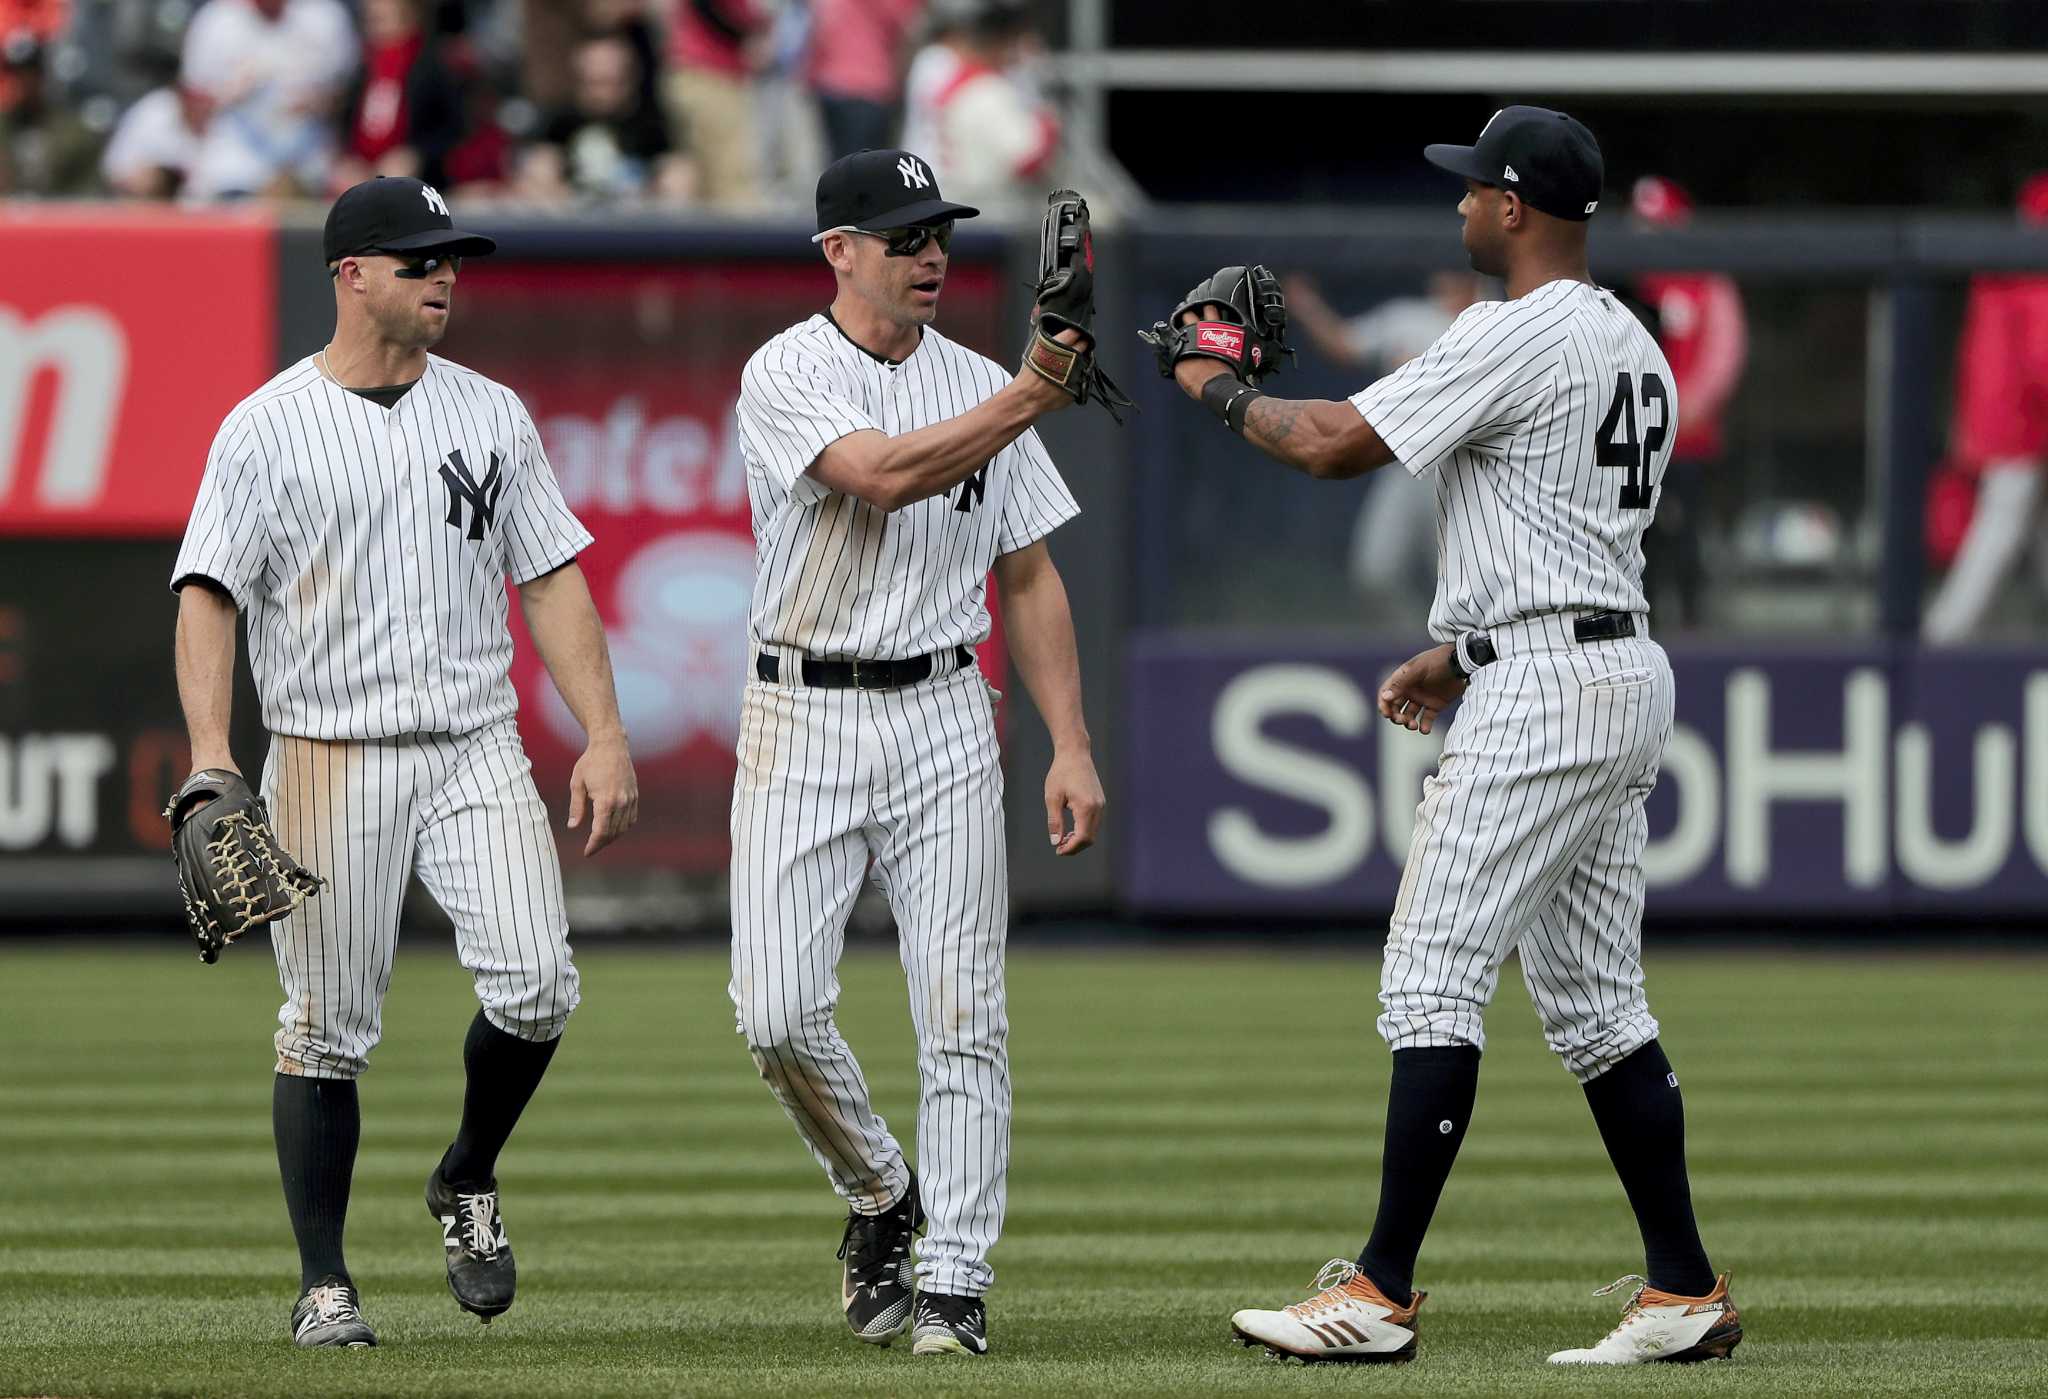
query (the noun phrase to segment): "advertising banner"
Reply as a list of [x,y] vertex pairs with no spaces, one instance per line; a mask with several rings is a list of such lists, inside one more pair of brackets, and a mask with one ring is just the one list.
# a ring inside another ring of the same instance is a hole
[[177,536],[185,525],[215,430],[227,412],[274,374],[275,231],[264,216],[130,210],[0,209],[0,535],[59,534]]
[[[580,561],[603,617],[641,789],[640,827],[604,858],[605,868],[651,866],[688,875],[723,873],[728,855],[728,820],[740,697],[750,662],[744,643],[754,564],[749,504],[733,419],[741,368],[760,343],[830,303],[832,276],[821,260],[639,264],[472,262],[462,270],[454,329],[441,352],[517,390],[535,419],[566,500],[597,539]],[[541,789],[552,805],[562,803],[584,739],[514,616],[522,728]],[[991,267],[955,264],[949,273],[939,329],[984,352],[996,349],[1000,292]],[[1000,646],[983,647],[983,665],[1000,668]]]
[[[1653,913],[1769,916],[2048,912],[2048,651],[1925,652],[1872,646],[1673,648],[1678,717],[1649,808],[1648,880]],[[1384,917],[1398,884],[1424,775],[1434,767],[1445,729],[1428,738],[1395,728],[1376,714],[1378,682],[1413,650],[1153,633],[1133,648],[1129,713],[1144,717],[1130,736],[1128,904],[1140,912]]]
[[[143,870],[166,910],[172,908],[168,829],[159,812],[191,767],[173,669],[173,633],[177,603],[167,586],[177,544],[158,540],[85,541],[16,539],[0,545],[8,566],[0,576],[0,914],[19,863],[105,856],[127,862],[160,855]],[[245,659],[238,667],[233,736],[234,751],[247,770],[255,772],[265,748]],[[87,912],[114,887],[105,879],[73,873],[69,911]]]

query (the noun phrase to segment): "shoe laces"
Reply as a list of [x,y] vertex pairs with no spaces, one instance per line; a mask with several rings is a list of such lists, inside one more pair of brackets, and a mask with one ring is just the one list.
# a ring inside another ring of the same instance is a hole
[[1629,1327],[1634,1320],[1643,1314],[1641,1299],[1644,1292],[1648,1287],[1648,1279],[1641,1275],[1628,1274],[1607,1285],[1594,1291],[1593,1296],[1598,1297],[1611,1295],[1631,1283],[1637,1285],[1624,1304],[1621,1319],[1613,1334],[1617,1334]]
[[1358,1299],[1345,1289],[1345,1285],[1361,1274],[1357,1264],[1352,1260],[1337,1258],[1323,1265],[1308,1289],[1318,1294],[1305,1302],[1294,1304],[1286,1309],[1289,1313],[1305,1317]]
[[471,1252],[486,1258],[495,1258],[498,1250],[496,1223],[497,1199],[495,1192],[458,1193],[456,1197],[461,1214],[459,1225],[465,1247]]
[[890,1210],[873,1216],[851,1211],[836,1257],[847,1262],[849,1272],[857,1283],[865,1283],[890,1270],[907,1254],[910,1240],[914,1233],[914,1207],[908,1194],[904,1200]]
[[307,1295],[322,1324],[328,1324],[359,1319],[360,1313],[351,1288],[341,1284],[328,1284],[311,1287]]
[[977,1325],[981,1304],[980,1298],[933,1292],[919,1292],[917,1302],[917,1320],[952,1325]]

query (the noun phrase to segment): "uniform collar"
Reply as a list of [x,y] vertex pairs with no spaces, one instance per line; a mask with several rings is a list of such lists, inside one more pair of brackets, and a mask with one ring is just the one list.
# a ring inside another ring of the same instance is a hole
[[[846,342],[865,355],[879,363],[892,368],[896,368],[907,362],[908,356],[903,360],[895,360],[879,354],[862,345],[851,337],[839,324],[828,306],[822,313],[824,317]],[[924,336],[924,329],[920,326],[918,348],[922,347]]]

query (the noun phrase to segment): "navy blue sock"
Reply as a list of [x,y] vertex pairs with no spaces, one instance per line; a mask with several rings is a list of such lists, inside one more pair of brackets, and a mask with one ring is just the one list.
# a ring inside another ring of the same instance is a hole
[[1609,1154],[1637,1218],[1646,1254],[1645,1272],[1652,1287],[1681,1296],[1703,1296],[1712,1290],[1716,1279],[1699,1236],[1690,1198],[1684,1143],[1684,1115],[1678,1080],[1658,1042],[1654,1039],[1584,1086],[1584,1092]]
[[301,1291],[330,1275],[350,1282],[343,1256],[342,1240],[360,1131],[360,1109],[356,1082],[280,1074],[275,1077],[273,1097],[273,1126],[285,1200],[301,1258]]
[[493,1178],[498,1156],[545,1073],[561,1040],[529,1041],[499,1030],[480,1009],[465,1036],[464,1059],[467,1079],[462,1117],[458,1133],[439,1165],[442,1178],[451,1184],[482,1186]]
[[1373,1231],[1358,1263],[1362,1272],[1395,1304],[1406,1305],[1413,1294],[1413,1273],[1419,1250],[1467,1129],[1474,1103],[1481,1054],[1477,1047],[1465,1046],[1400,1049],[1394,1052],[1382,1162],[1381,1191]]

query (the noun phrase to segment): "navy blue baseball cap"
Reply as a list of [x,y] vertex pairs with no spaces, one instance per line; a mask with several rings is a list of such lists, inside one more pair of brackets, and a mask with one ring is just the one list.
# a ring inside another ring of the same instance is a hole
[[1495,112],[1473,145],[1428,144],[1424,158],[1438,167],[1481,183],[1513,191],[1532,207],[1557,219],[1587,221],[1597,207],[1605,173],[1599,145],[1588,128],[1564,112],[1530,106],[1511,106]]
[[338,197],[328,213],[323,234],[323,260],[331,264],[344,257],[364,254],[436,253],[449,256],[481,257],[496,250],[493,238],[456,229],[442,194],[422,181],[407,177],[378,177],[355,184]]
[[850,226],[873,231],[976,217],[980,210],[943,199],[929,164],[909,151],[898,149],[866,150],[853,153],[829,165],[819,178],[815,194],[818,232]]

